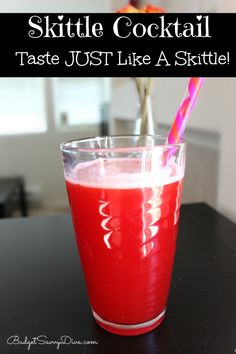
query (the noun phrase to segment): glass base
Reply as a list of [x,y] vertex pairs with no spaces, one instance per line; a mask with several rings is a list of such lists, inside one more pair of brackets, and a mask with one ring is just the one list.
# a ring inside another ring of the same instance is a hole
[[151,320],[143,323],[127,325],[123,324],[119,324],[110,322],[103,319],[96,313],[92,310],[93,314],[94,317],[97,323],[104,329],[112,333],[125,336],[131,336],[144,334],[154,329],[161,324],[164,319],[164,317],[166,309],[164,309],[158,316]]

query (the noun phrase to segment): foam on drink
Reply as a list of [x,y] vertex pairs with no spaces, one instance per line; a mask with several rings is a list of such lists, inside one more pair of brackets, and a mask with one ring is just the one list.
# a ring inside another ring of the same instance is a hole
[[126,158],[106,159],[102,158],[92,161],[81,163],[75,166],[68,177],[67,174],[66,179],[71,183],[94,187],[127,189],[161,186],[170,184],[180,180],[183,178],[183,168],[178,166],[175,162],[174,156],[166,164],[162,164],[160,159],[146,159],[144,160],[136,158]]

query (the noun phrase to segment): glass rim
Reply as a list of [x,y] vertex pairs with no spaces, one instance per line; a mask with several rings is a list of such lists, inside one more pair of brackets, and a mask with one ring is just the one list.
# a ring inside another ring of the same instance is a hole
[[[85,152],[103,152],[107,151],[107,152],[116,150],[117,151],[122,151],[126,150],[132,151],[132,150],[136,151],[149,150],[164,148],[180,148],[186,145],[186,141],[182,138],[181,138],[180,142],[171,144],[165,143],[168,137],[160,134],[147,135],[131,134],[124,135],[126,134],[122,134],[120,135],[113,135],[95,136],[83,138],[73,139],[65,141],[60,144],[60,148],[62,152],[74,152],[78,151]],[[88,142],[93,140],[95,141],[99,139],[114,138],[118,139],[119,138],[131,138],[133,137],[152,137],[163,140],[163,143],[153,146],[121,146],[117,147],[99,148],[87,147],[89,148],[81,147],[73,147],[71,143],[79,143]]]

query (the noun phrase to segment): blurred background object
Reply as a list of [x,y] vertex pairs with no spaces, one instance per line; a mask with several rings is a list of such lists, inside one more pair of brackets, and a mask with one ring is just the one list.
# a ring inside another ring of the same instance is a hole
[[[29,215],[48,214],[68,211],[68,207],[59,146],[62,141],[96,135],[133,133],[137,109],[137,98],[134,80],[130,78],[21,78],[0,78],[0,177],[20,177],[24,179],[29,210]],[[189,121],[185,137],[188,143],[187,163],[183,202],[206,202],[236,222],[236,198],[234,189],[236,178],[236,158],[234,145],[236,126],[236,107],[235,103],[236,85],[236,78],[208,78],[205,83],[196,106]],[[38,0],[17,0],[6,2],[0,0],[0,12],[112,12],[128,3],[122,0],[104,0],[97,2],[90,0],[50,0],[44,3]],[[177,78],[156,78],[153,97],[154,116],[158,123],[158,133],[167,133],[176,113],[179,104],[185,91],[187,79]],[[191,2],[187,0],[165,0],[153,1],[153,5],[165,7],[168,12],[224,12],[236,11],[234,3],[230,0],[202,0]]]

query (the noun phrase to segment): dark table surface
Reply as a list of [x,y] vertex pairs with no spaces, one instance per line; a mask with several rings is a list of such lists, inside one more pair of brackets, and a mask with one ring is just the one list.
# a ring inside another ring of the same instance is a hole
[[[82,274],[75,244],[70,215],[0,220],[0,353],[45,353],[104,354],[108,353],[163,354],[232,354],[236,352],[236,226],[224,217],[205,204],[190,204],[182,207],[175,265],[172,286],[167,309],[166,319],[160,327],[146,335],[134,337],[121,337],[105,332],[93,320],[87,298]],[[60,345],[58,351],[52,341],[60,341],[61,336],[66,336],[66,343],[75,343]],[[32,344],[27,351],[26,341],[33,341],[37,336],[37,344]]]

